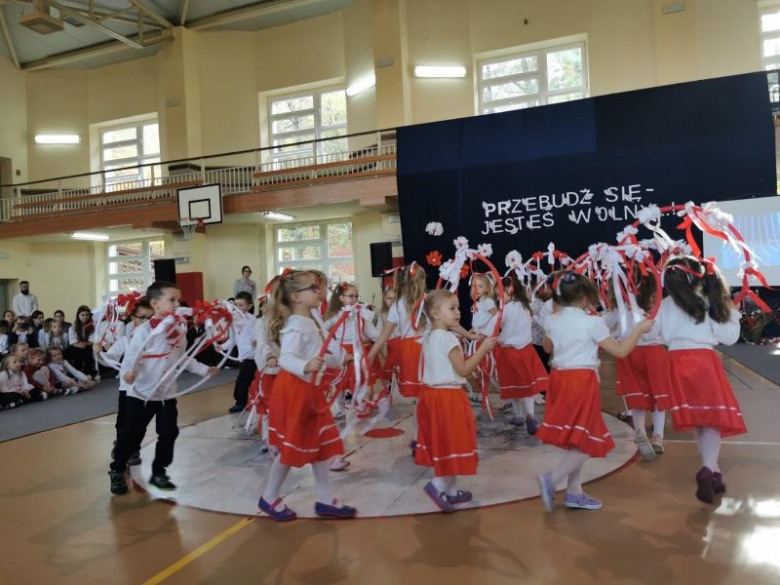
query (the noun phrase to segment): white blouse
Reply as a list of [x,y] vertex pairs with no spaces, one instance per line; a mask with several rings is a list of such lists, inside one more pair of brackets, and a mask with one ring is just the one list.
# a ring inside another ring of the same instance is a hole
[[254,356],[255,362],[259,370],[263,370],[270,375],[278,374],[280,366],[270,367],[267,366],[269,358],[276,358],[278,363],[280,352],[279,346],[271,340],[267,322],[265,317],[259,317],[255,323],[255,335],[257,342],[255,349]]
[[706,313],[703,321],[698,323],[678,306],[670,296],[662,301],[657,320],[660,324],[660,338],[668,347],[670,351],[692,349],[710,349],[719,344],[732,345],[738,340],[740,332],[740,312],[734,308],[731,312],[730,320],[725,323],[718,323],[711,319]]
[[455,348],[460,351],[460,344],[456,335],[449,331],[436,329],[426,333],[423,337],[422,350],[423,369],[422,382],[425,386],[440,387],[459,387],[467,381],[456,373],[449,358],[450,352]]
[[117,342],[117,340],[125,336],[126,332],[126,325],[121,321],[114,323],[113,332],[109,326],[111,324],[107,321],[103,320],[98,324],[94,334],[94,338],[97,343],[101,343],[101,345],[112,345]]
[[[425,331],[416,331],[412,326],[411,320],[406,308],[406,303],[403,297],[392,305],[388,313],[387,321],[394,324],[399,332],[400,337],[406,338],[417,337]],[[426,323],[426,330],[429,326],[429,323]]]
[[14,373],[9,370],[7,371],[0,372],[0,392],[5,393],[19,393],[32,390],[34,386],[28,382],[26,375],[22,371]]
[[[312,373],[304,373],[306,364],[319,355],[323,342],[321,331],[313,319],[297,315],[291,315],[286,321],[280,335],[281,341],[279,364],[281,368],[307,382],[312,382]],[[326,353],[324,357],[327,367],[341,367],[342,361],[336,356]]]
[[531,343],[532,343],[532,319],[531,314],[521,302],[515,301],[504,304],[502,327],[498,339],[499,344],[516,348],[522,348]]
[[488,329],[493,317],[490,311],[497,308],[494,300],[490,298],[482,298],[475,301],[472,319],[472,328],[478,333],[485,335],[489,335],[493,332]]
[[599,343],[610,336],[607,325],[601,317],[588,315],[584,310],[572,307],[560,307],[558,311],[548,316],[544,323],[544,327],[547,337],[552,341],[554,348],[553,356],[551,364],[554,368],[561,369],[598,368],[599,364],[598,353]]

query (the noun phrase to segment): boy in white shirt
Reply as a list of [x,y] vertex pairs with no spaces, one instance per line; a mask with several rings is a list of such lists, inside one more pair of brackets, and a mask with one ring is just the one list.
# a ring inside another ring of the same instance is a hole
[[[166,473],[166,469],[173,460],[175,441],[179,433],[177,419],[176,380],[168,375],[186,351],[185,329],[172,317],[180,304],[181,292],[174,284],[158,280],[147,289],[146,296],[154,311],[154,317],[136,329],[125,355],[121,377],[129,386],[125,403],[125,416],[122,428],[118,429],[114,460],[110,466],[111,492],[118,495],[127,493],[128,487],[125,478],[128,460],[139,450],[149,423],[155,417],[158,437],[150,484],[162,490],[169,491],[176,488]],[[192,359],[188,359],[184,368],[196,374],[215,376],[220,372],[217,368],[210,368]],[[165,332],[150,339],[158,326],[166,328]]]
[[235,404],[229,409],[230,413],[242,412],[246,406],[248,400],[249,390],[255,375],[257,368],[254,358],[254,351],[257,344],[255,334],[255,323],[256,319],[251,312],[253,308],[253,300],[249,292],[241,291],[236,296],[234,302],[235,307],[242,313],[241,319],[233,323],[236,331],[236,339],[232,339],[222,347],[225,353],[229,353],[233,346],[237,347],[240,366],[234,389],[234,396]]

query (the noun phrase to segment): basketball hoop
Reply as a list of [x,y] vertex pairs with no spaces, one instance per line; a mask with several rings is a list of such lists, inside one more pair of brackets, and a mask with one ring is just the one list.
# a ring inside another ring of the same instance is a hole
[[179,223],[182,233],[182,238],[185,240],[190,240],[198,227],[203,227],[203,220],[199,218],[197,219],[181,217]]

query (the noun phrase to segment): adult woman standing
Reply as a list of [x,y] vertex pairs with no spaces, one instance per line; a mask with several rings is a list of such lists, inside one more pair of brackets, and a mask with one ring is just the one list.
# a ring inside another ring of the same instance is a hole
[[253,300],[256,300],[257,296],[257,287],[255,282],[250,278],[252,271],[249,266],[242,266],[242,277],[236,280],[234,284],[233,293],[234,298],[239,294],[237,293],[244,291],[250,294]]

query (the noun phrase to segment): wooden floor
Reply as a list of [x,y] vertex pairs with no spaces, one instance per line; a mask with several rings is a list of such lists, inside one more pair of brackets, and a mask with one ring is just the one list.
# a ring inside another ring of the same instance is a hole
[[[690,436],[668,432],[667,453],[652,463],[637,462],[590,485],[589,491],[606,502],[603,510],[595,512],[558,510],[546,515],[538,499],[445,515],[426,515],[347,521],[299,520],[282,526],[262,517],[242,518],[152,501],[140,490],[118,498],[110,494],[106,472],[113,433],[113,417],[106,417],[0,444],[0,551],[0,583],[192,584],[289,583],[439,584],[548,583],[736,583],[743,584],[780,583],[780,388],[733,362],[725,361],[751,433],[725,441],[720,457],[729,492],[717,506],[702,506],[694,497],[693,476],[701,464]],[[232,388],[219,387],[180,400],[180,426],[222,415],[231,401]],[[615,412],[619,406],[611,391],[605,391],[605,409]],[[247,485],[246,489],[257,493],[259,486]]]

